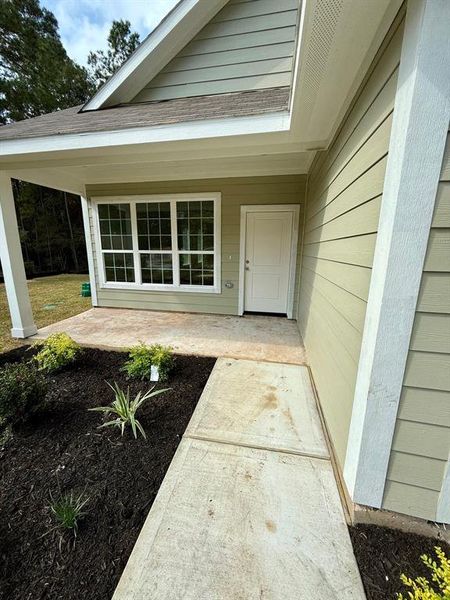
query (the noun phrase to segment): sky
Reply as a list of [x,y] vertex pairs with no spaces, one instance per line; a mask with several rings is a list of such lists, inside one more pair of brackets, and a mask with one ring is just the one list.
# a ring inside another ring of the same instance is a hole
[[110,29],[112,21],[121,19],[130,21],[132,31],[137,31],[140,35],[141,41],[146,37],[177,2],[177,0],[41,0],[41,5],[52,11],[58,21],[60,35],[64,46],[69,56],[81,65],[86,65],[88,52],[106,48],[106,39]]

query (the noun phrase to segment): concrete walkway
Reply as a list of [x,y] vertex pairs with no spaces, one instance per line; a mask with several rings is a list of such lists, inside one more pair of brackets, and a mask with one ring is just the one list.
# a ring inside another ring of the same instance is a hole
[[320,424],[306,367],[220,358],[214,369],[152,507],[112,600],[364,600],[365,596],[352,549],[337,488]]
[[305,350],[295,321],[277,317],[249,316],[242,317],[127,309],[103,308],[94,308],[80,314],[40,329],[34,339],[42,339],[53,333],[63,331],[67,333],[80,344],[102,348],[125,349],[142,341],[148,344],[157,343],[172,346],[176,353],[210,356],[219,356],[300,364],[305,364]]

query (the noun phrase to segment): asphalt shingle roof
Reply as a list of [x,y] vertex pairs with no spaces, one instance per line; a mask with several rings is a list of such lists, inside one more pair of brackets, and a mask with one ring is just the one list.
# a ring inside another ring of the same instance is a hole
[[183,98],[157,102],[125,105],[93,111],[80,112],[82,107],[78,106],[6,125],[0,127],[0,141],[41,137],[56,135],[111,131],[133,128],[163,125],[209,119],[258,115],[286,111],[288,107],[290,89],[287,87],[206,96]]

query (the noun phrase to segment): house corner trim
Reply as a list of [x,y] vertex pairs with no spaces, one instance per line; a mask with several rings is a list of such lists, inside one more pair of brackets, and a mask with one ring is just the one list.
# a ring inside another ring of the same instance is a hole
[[408,5],[383,196],[354,400],[344,471],[344,478],[354,502],[380,508],[382,503],[404,374],[433,213],[450,116],[450,84],[444,74],[450,69],[450,49],[447,24],[450,20],[450,4],[444,0],[409,0]]

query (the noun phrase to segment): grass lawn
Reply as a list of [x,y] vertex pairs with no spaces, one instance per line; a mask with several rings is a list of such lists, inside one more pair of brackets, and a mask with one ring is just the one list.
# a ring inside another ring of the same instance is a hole
[[[85,275],[60,275],[29,280],[28,285],[35,322],[38,327],[42,327],[83,312],[91,307],[91,298],[84,298],[80,296],[81,283],[89,281],[89,277]],[[19,341],[11,339],[10,332],[11,324],[4,284],[0,284],[0,353],[20,345]]]

